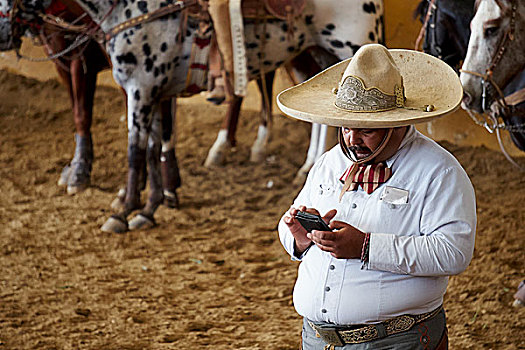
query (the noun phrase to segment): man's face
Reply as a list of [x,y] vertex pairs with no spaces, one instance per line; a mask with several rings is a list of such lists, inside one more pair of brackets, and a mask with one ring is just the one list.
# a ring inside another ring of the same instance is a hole
[[377,149],[381,143],[388,129],[370,129],[354,128],[350,128],[342,127],[342,134],[345,142],[349,149],[357,155],[357,159],[361,159],[365,158],[370,155],[373,151]]

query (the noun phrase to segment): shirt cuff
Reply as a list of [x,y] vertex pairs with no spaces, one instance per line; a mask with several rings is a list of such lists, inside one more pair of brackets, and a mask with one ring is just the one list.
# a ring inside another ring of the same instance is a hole
[[398,266],[393,266],[394,256],[394,234],[374,233],[370,233],[369,252],[369,259],[367,269],[371,270],[388,271],[394,272],[403,273]]

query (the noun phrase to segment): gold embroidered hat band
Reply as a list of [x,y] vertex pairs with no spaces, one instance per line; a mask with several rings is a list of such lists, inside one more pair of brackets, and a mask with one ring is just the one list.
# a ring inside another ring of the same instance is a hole
[[305,82],[283,91],[277,97],[278,106],[285,114],[296,119],[333,126],[340,126],[354,128],[389,128],[414,124],[428,121],[453,111],[458,108],[462,100],[463,92],[459,78],[452,68],[439,59],[421,52],[411,50],[395,49],[389,50],[378,44],[369,44],[361,47],[353,57],[332,66]]

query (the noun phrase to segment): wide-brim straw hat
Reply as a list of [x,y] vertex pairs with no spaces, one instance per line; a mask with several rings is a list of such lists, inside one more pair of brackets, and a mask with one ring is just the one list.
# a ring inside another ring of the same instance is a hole
[[[278,95],[277,102],[283,113],[295,119],[334,126],[342,126],[352,128],[389,128],[426,122],[456,110],[460,105],[463,95],[463,91],[459,78],[454,70],[444,62],[435,57],[418,51],[402,49],[388,49],[378,44],[369,44],[360,48],[352,58],[345,60],[330,67],[305,82],[285,90]],[[387,108],[375,105],[379,95],[379,101],[383,97],[395,105]],[[365,99],[357,95],[361,93],[365,93]],[[358,106],[364,101],[365,107]],[[353,101],[345,101],[348,97]],[[403,104],[403,91],[405,98]]]

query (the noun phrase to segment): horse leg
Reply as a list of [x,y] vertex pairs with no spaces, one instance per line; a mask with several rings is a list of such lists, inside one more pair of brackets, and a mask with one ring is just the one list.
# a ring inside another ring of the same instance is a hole
[[81,59],[75,59],[70,63],[71,84],[71,88],[73,103],[73,110],[76,133],[75,137],[76,145],[75,154],[70,166],[70,172],[67,184],[67,193],[71,195],[81,192],[89,186],[93,159],[93,147],[90,129],[92,124],[92,111],[97,78],[97,72],[92,70],[88,67],[86,72]]
[[170,208],[179,208],[179,201],[176,191],[181,185],[181,179],[175,151],[176,133],[175,125],[176,111],[176,98],[172,98],[172,99],[161,102],[162,126],[162,149],[160,159],[164,199],[164,205]]
[[[128,126],[128,173],[125,200],[123,208],[117,214],[113,215],[105,222],[101,228],[103,232],[123,233],[128,230],[128,225],[127,218],[131,212],[141,207],[140,198],[140,185],[141,173],[143,174],[146,161],[146,151],[149,139],[149,133],[153,120],[149,119],[158,112],[159,104],[147,104],[147,101],[140,104],[133,98],[133,94],[126,90],[127,102]],[[150,169],[150,176],[157,169]]]
[[148,174],[150,186],[149,191],[149,195],[146,204],[139,214],[129,221],[129,230],[146,229],[155,225],[154,214],[159,205],[163,202],[164,198],[163,191],[163,181],[161,173],[160,157],[161,153],[161,130],[162,126],[160,114],[154,113],[148,140],[147,153],[147,162],[149,169],[149,174]]
[[[58,61],[54,61],[56,70],[63,84],[65,85],[69,95],[73,112],[74,114],[75,108],[75,101],[73,92],[72,87],[72,79],[71,75],[69,71],[65,65],[57,60]],[[71,161],[62,169],[59,179],[57,183],[59,187],[67,187],[68,181],[71,171]]]
[[264,84],[262,79],[257,79],[257,83],[261,94],[261,122],[258,128],[257,137],[251,149],[250,161],[256,163],[264,161],[266,154],[266,150],[270,135],[269,129],[271,128],[272,122],[272,112],[273,90],[273,84],[275,76],[275,71],[266,73],[264,77]]
[[207,157],[204,163],[204,167],[209,167],[218,166],[224,164],[227,151],[236,144],[235,135],[238,123],[239,116],[243,98],[238,96],[233,96],[232,100],[229,104],[227,113],[217,137],[216,141],[210,149]]
[[298,171],[293,182],[295,184],[303,184],[311,168],[316,160],[320,145],[321,128],[322,126],[321,124],[313,123],[312,124],[309,147],[307,153],[307,157],[304,163]]

